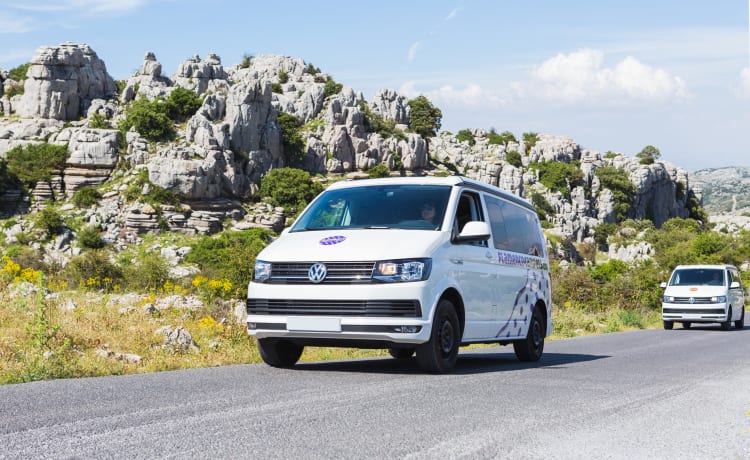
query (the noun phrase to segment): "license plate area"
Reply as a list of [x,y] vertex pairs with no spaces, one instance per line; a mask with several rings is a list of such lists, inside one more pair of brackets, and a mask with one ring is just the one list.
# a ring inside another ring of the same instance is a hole
[[287,317],[287,330],[292,331],[332,332],[341,332],[341,324],[340,319],[336,318],[314,317],[292,317]]

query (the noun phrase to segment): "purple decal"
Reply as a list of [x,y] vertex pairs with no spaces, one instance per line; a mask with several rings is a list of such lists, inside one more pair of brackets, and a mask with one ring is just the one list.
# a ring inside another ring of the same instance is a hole
[[319,244],[324,245],[333,245],[338,244],[342,242],[346,239],[346,237],[341,235],[334,235],[336,236],[332,236],[324,238],[319,241]]

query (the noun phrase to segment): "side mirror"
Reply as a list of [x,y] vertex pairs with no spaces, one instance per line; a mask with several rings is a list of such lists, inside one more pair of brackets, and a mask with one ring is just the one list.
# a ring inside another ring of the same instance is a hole
[[661,282],[660,285],[661,288],[665,288],[667,287],[667,283],[665,282]]
[[465,224],[460,234],[455,237],[454,241],[459,243],[484,241],[490,238],[490,227],[486,222],[480,221],[471,221]]
[[740,287],[740,283],[736,281],[734,281],[730,284],[730,288],[733,289],[739,289]]

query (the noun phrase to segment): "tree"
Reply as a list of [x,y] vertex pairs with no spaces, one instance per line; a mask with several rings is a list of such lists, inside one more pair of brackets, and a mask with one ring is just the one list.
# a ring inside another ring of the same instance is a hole
[[471,146],[475,145],[476,142],[472,133],[469,129],[461,129],[455,136],[457,141],[462,142],[466,142]]
[[277,120],[281,130],[281,134],[285,163],[288,166],[296,167],[302,165],[305,147],[304,141],[300,133],[299,125],[296,117],[285,112],[279,112]]
[[63,146],[45,143],[41,143],[15,147],[7,152],[7,172],[21,180],[27,188],[32,188],[40,181],[50,181],[53,170],[63,170],[68,157],[68,153],[67,144]]
[[158,99],[152,102],[148,101],[144,96],[132,102],[133,103],[127,108],[125,118],[120,122],[119,127],[125,133],[132,127],[146,139],[152,141],[170,140],[175,134],[170,118],[167,114],[167,107],[162,99]]
[[659,149],[651,145],[648,145],[642,149],[642,151],[635,155],[640,159],[640,164],[646,165],[654,163],[661,155]]
[[409,101],[408,104],[410,108],[410,130],[420,135],[425,138],[434,137],[441,126],[442,113],[440,109],[434,106],[426,97],[421,95],[416,98]]
[[299,169],[291,168],[284,168],[274,169],[261,179],[260,195],[270,197],[271,205],[284,207],[287,212],[290,216],[294,216],[304,208],[323,188],[319,182],[313,181],[309,173]]
[[180,122],[187,120],[191,116],[199,109],[202,103],[201,99],[194,91],[180,87],[179,87],[171,92],[165,103],[166,113],[169,118],[175,121]]
[[614,209],[617,222],[623,221],[629,216],[630,210],[636,196],[636,187],[630,180],[628,173],[624,170],[611,166],[604,166],[596,169],[595,174],[600,180],[602,187],[608,189],[612,192],[614,200]]

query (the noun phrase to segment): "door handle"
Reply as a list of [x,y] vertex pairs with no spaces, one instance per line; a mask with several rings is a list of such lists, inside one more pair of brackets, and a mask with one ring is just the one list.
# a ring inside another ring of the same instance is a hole
[[451,258],[449,259],[452,263],[460,265],[463,264],[463,259],[458,257],[454,258]]

